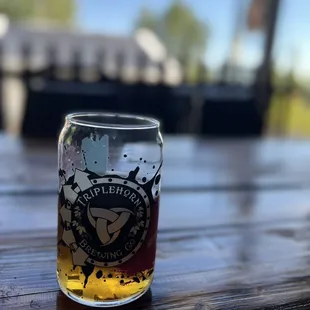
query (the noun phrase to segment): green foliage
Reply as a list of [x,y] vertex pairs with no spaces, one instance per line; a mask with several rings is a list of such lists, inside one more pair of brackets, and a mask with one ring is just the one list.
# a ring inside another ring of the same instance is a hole
[[165,45],[169,54],[178,59],[183,65],[188,80],[193,81],[197,80],[201,70],[200,65],[206,49],[208,34],[208,26],[196,16],[192,9],[181,1],[174,1],[163,14],[157,15],[153,14],[151,11],[144,8],[141,12],[135,27],[140,28],[145,27],[155,32]]
[[12,19],[16,20],[23,18],[23,17],[32,15],[33,8],[34,2],[33,0],[10,0],[12,1],[6,0],[0,0],[0,12],[5,14],[9,16]]
[[274,93],[271,99],[267,121],[270,134],[277,134],[293,136],[310,136],[310,117],[309,94],[308,83],[302,83],[302,80],[298,79],[292,69],[288,72],[284,73],[275,70],[273,73],[273,79]]
[[74,16],[75,10],[75,0],[0,0],[0,12],[5,14],[12,20],[24,20],[36,18],[45,19],[61,23],[67,23],[72,22]]
[[176,57],[179,59],[199,59],[199,58],[205,50],[207,37],[207,26],[197,18],[191,9],[181,2],[174,2],[164,15],[162,19],[164,30],[167,35],[166,42],[168,50]]
[[152,30],[156,32],[157,34],[158,21],[157,16],[152,13],[153,12],[146,8],[143,8],[140,12],[140,14],[135,26],[136,29],[142,28],[147,28]]
[[306,137],[310,137],[310,111],[309,100],[303,96],[299,94],[292,95],[282,94],[275,94],[272,98],[267,120],[268,133],[272,135],[279,134],[285,136]]

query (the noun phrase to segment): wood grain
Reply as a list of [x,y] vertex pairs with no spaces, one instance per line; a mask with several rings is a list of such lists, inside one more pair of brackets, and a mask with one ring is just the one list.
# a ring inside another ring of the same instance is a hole
[[[293,140],[275,140],[277,139],[223,141],[201,140],[190,137],[165,138],[163,177],[162,191],[195,191],[232,190],[281,189],[302,188],[310,186],[310,167],[307,162],[310,157],[310,142],[306,140],[297,141]],[[56,143],[32,141],[25,142],[17,138],[11,138],[7,136],[0,136],[0,144],[5,146],[0,149],[0,163],[3,171],[0,177],[0,194],[21,194],[30,193],[38,195],[56,193],[58,180]]]
[[[152,286],[153,300],[147,305],[143,304],[140,309],[194,309],[194,306],[200,303],[211,309],[255,309],[255,307],[270,307],[274,305],[294,304],[298,299],[303,298],[309,294],[310,268],[310,261],[308,255],[310,243],[307,239],[308,222],[300,221],[300,223],[279,223],[283,226],[278,231],[272,232],[272,226],[262,227],[258,225],[247,227],[226,229],[210,238],[214,229],[188,230],[188,235],[192,235],[191,240],[186,239],[187,229],[181,233],[173,232],[160,232],[155,280]],[[78,309],[76,305],[66,300],[58,290],[55,275],[55,231],[51,230],[41,231],[41,236],[32,232],[20,234],[11,234],[9,238],[4,239],[6,243],[14,245],[1,252],[1,262],[0,301],[3,309],[30,309],[36,307],[42,309],[66,309],[71,304],[74,309]],[[283,234],[282,231],[290,231],[292,234]],[[277,309],[295,309],[289,307]]]
[[[195,195],[195,203],[191,203],[193,194],[168,193],[162,195],[160,223],[155,281],[152,286],[153,301],[137,303],[137,309],[194,309],[201,306],[207,309],[253,309],[261,307],[284,306],[276,309],[292,309],[296,302],[309,294],[310,286],[310,239],[309,202],[310,190],[302,191],[264,191],[255,193],[255,200],[242,200],[247,196],[247,192],[219,192]],[[72,303],[58,291],[55,273],[56,245],[56,196],[32,196],[0,197],[0,209],[2,218],[0,245],[0,309],[84,309]]]
[[[192,229],[211,226],[216,228],[225,225],[235,226],[249,224],[260,223],[264,224],[273,223],[275,226],[278,221],[298,221],[308,217],[310,209],[310,190],[294,190],[284,191],[280,190],[266,191],[239,191],[235,192],[225,191],[201,193],[177,192],[176,193],[164,192],[161,195],[159,226],[161,230],[177,230]],[[30,195],[4,195],[0,196],[0,234],[20,231],[47,229],[56,229],[57,221],[57,195]]]
[[[248,310],[255,309],[310,309],[310,169],[308,164],[310,141],[278,140],[274,139],[237,141],[216,141],[200,140],[190,137],[166,138],[163,190],[161,195],[160,218],[155,279],[150,293],[133,304],[121,309],[179,310],[240,309]],[[33,141],[24,141],[6,136],[0,136],[0,159],[1,172],[0,179],[0,310],[44,309],[48,310],[89,309],[72,302],[59,291],[55,276],[56,262],[57,175],[56,162],[56,144]]]

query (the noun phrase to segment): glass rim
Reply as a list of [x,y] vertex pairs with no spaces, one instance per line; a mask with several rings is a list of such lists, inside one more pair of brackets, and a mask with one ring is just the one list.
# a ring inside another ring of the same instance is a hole
[[[160,127],[160,123],[157,119],[150,117],[133,114],[120,113],[116,113],[96,112],[74,112],[66,115],[65,119],[71,124],[80,126],[97,128],[106,129],[131,130],[138,130],[155,129]],[[117,123],[114,119],[123,120],[131,120],[133,123]],[[97,117],[101,117],[106,119],[103,121],[95,121],[90,119]],[[111,121],[109,122],[109,118]],[[89,118],[89,120],[86,119]]]

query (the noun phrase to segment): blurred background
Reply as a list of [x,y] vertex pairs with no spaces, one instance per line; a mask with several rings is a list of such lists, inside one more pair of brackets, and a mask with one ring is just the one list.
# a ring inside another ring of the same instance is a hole
[[1,128],[10,133],[27,137],[55,138],[62,126],[64,114],[73,111],[91,110],[135,113],[153,116],[161,119],[163,132],[171,134],[191,134],[215,137],[238,137],[269,135],[302,137],[310,135],[310,43],[306,35],[310,25],[310,0],[130,0],[107,1],[97,0],[0,0],[0,82]]

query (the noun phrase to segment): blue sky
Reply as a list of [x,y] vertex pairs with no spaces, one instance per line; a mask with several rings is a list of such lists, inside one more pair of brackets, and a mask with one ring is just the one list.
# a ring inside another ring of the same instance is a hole
[[[310,42],[307,38],[308,29],[310,29],[310,0],[282,0],[277,30],[277,35],[275,44],[274,57],[279,68],[286,70],[293,67],[296,73],[302,77],[310,77]],[[80,27],[91,31],[126,35],[130,33],[141,8],[146,6],[159,13],[164,11],[172,1],[168,0],[77,0],[78,7],[77,14],[77,22]],[[185,2],[192,7],[199,18],[203,20],[209,25],[211,32],[211,36],[209,40],[205,58],[206,63],[213,68],[217,68],[229,54],[231,40],[236,21],[236,15],[238,4],[241,1],[246,5],[248,0],[183,0]],[[242,62],[245,66],[254,67],[258,64],[261,56],[263,40],[260,33],[245,33],[242,38],[241,53]]]

